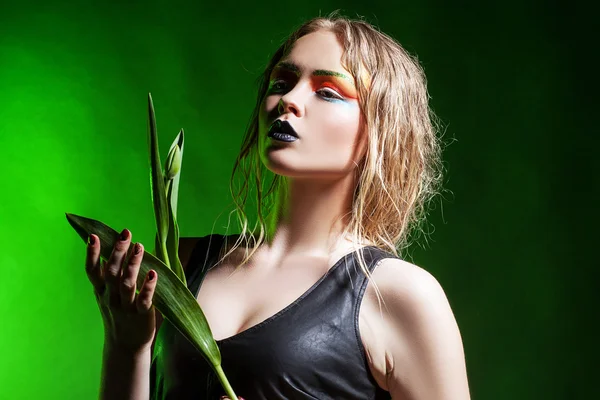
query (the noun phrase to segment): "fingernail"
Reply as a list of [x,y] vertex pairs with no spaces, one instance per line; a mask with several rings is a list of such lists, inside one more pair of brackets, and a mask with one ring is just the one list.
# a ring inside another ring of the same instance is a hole
[[150,271],[149,274],[148,281],[153,281],[155,279],[156,275],[157,274],[153,271]]
[[125,241],[127,238],[127,229],[124,229],[121,233],[119,238],[120,238],[121,241]]
[[88,245],[93,246],[95,243],[95,238],[91,235],[89,235],[88,238]]
[[141,249],[141,245],[138,243],[136,243],[134,247],[134,254],[136,254],[136,255],[140,253]]

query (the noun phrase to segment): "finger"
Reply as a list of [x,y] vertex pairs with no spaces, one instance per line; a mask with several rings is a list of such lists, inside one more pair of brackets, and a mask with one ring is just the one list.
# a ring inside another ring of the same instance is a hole
[[136,243],[133,248],[133,253],[128,262],[126,263],[122,273],[120,284],[120,293],[121,305],[126,309],[132,309],[134,306],[136,286],[136,282],[143,256],[143,247],[140,243]]
[[85,272],[94,288],[94,292],[101,294],[104,289],[104,281],[100,261],[100,243],[98,238],[96,235],[90,234],[88,240],[88,244],[86,249]]
[[158,278],[157,274],[154,270],[150,270],[147,275],[141,288],[136,300],[136,307],[139,313],[146,313],[151,309],[152,305],[152,301]]
[[122,266],[128,249],[130,244],[130,232],[125,228],[121,233],[113,248],[111,255],[103,268],[103,272],[108,293],[108,301],[111,306],[116,306],[120,304],[119,295],[119,284],[122,270]]

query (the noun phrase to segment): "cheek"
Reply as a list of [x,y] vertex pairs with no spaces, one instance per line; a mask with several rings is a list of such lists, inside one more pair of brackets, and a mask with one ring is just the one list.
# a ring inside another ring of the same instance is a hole
[[358,108],[353,105],[344,105],[342,112],[324,114],[324,122],[323,127],[325,131],[322,137],[332,145],[341,146],[345,148],[353,148],[358,137],[360,128],[360,118]]
[[269,113],[273,111],[277,106],[280,98],[277,96],[269,96],[265,97],[262,103],[261,108],[264,113]]
[[265,97],[262,101],[259,108],[259,113],[258,118],[259,124],[259,128],[264,128],[269,115],[273,110],[277,106],[278,100],[273,98],[273,96]]

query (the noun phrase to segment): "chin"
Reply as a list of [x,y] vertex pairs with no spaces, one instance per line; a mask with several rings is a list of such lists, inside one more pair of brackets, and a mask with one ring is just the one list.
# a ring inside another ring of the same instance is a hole
[[332,170],[315,168],[316,166],[306,165],[302,167],[283,162],[280,160],[275,160],[267,158],[263,160],[263,164],[268,170],[277,175],[284,177],[290,178],[312,180],[335,181],[342,179],[348,175],[347,171]]
[[303,159],[298,159],[298,154],[294,152],[287,152],[286,149],[266,149],[260,153],[260,161],[268,170],[277,175],[292,178],[299,178],[321,180],[337,180],[345,177],[354,170],[350,162],[346,166],[340,165],[311,165]]
[[282,160],[278,160],[264,155],[261,159],[262,163],[268,170],[277,175],[288,177],[298,177],[302,175],[298,169]]

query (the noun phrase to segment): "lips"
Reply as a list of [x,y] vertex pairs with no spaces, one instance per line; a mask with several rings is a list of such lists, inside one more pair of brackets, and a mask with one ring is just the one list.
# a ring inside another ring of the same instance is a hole
[[283,121],[278,119],[273,123],[269,129],[268,134],[269,137],[273,137],[273,135],[280,134],[289,135],[299,139],[299,137],[297,133],[288,121]]

